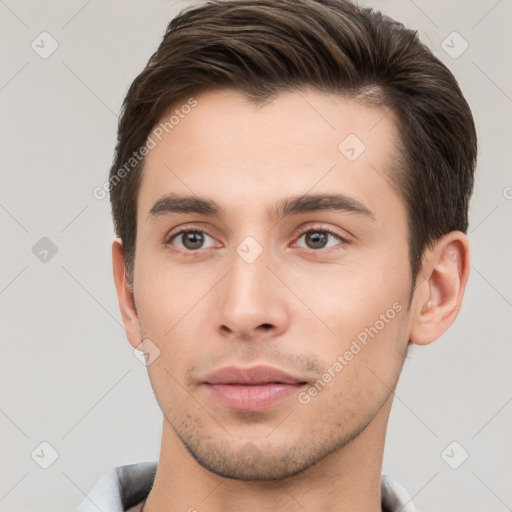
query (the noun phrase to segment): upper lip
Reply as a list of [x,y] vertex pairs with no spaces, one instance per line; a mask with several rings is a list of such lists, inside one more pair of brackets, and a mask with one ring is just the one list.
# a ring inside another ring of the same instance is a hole
[[205,378],[205,382],[209,384],[243,384],[252,385],[273,383],[290,384],[306,383],[302,379],[295,377],[279,369],[269,366],[259,365],[246,368],[235,366],[227,366],[214,371]]

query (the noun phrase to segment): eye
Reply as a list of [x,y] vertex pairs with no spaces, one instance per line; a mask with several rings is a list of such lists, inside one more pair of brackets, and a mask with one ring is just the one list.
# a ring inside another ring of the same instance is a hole
[[206,248],[213,246],[215,241],[214,238],[202,231],[196,230],[182,230],[170,238],[169,243],[174,243],[177,247],[186,251],[193,251]]
[[[309,230],[301,234],[296,243],[300,247],[315,250],[325,249],[337,245],[341,242],[347,242],[336,234],[330,231],[322,229],[316,229],[314,230]],[[305,245],[303,245],[299,242],[303,239]]]
[[[192,252],[213,247],[218,244],[214,238],[203,231],[195,229],[184,229],[170,237],[167,243],[175,246],[179,249],[185,252]],[[305,231],[299,236],[294,244],[299,247],[316,251],[347,243],[349,242],[330,230],[324,229],[310,229]]]

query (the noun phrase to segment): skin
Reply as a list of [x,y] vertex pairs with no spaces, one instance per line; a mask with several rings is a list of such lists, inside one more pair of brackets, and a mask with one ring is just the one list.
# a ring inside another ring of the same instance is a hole
[[[138,223],[132,295],[124,270],[123,248],[119,239],[113,242],[114,277],[127,337],[134,348],[146,337],[161,353],[148,367],[152,387],[164,417],[160,457],[155,482],[145,505],[144,512],[197,511],[381,511],[380,480],[386,428],[394,392],[410,343],[425,345],[438,339],[457,317],[469,271],[469,245],[463,232],[450,232],[425,253],[424,264],[412,297],[405,204],[388,179],[398,136],[392,112],[311,90],[281,94],[268,104],[256,106],[235,92],[224,90],[200,94],[197,106],[147,154],[138,201]],[[314,385],[365,328],[375,325],[383,313],[389,321],[307,404],[300,403],[297,394],[266,410],[253,412],[233,410],[215,401],[202,383],[207,374],[225,365],[252,366],[259,363],[277,367]],[[365,205],[372,216],[352,211],[320,210],[275,218],[269,213],[283,199],[308,194],[342,194]],[[201,213],[149,213],[155,203],[170,192],[213,200],[223,212],[221,218]],[[337,148],[348,134],[356,134],[367,149],[351,163]],[[251,264],[237,253],[237,246],[250,235],[263,251]],[[191,250],[186,238],[171,236],[191,227],[208,233],[199,249]],[[310,244],[315,235],[327,242],[325,248]],[[398,310],[391,320],[385,313],[394,306]],[[324,237],[324,229],[337,235]]]

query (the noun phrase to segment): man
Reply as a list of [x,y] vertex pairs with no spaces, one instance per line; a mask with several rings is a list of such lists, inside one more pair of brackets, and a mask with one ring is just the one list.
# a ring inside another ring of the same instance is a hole
[[113,244],[114,279],[129,343],[145,353],[149,377],[164,418],[159,462],[118,467],[104,476],[78,510],[165,512],[178,511],[414,511],[405,489],[381,471],[386,429],[394,392],[410,344],[428,345],[450,328],[458,313],[469,273],[469,246],[465,235],[476,157],[476,136],[471,112],[451,72],[420,43],[415,33],[385,16],[339,0],[233,0],[212,2],[184,11],[171,22],[161,45],[129,89],[120,122],[116,157],[110,173],[110,192],[117,237]]

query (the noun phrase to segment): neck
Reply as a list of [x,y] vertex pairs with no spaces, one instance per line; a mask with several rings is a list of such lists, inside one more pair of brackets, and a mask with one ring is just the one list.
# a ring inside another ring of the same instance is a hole
[[247,512],[260,512],[270,510],[274,512],[286,512],[299,510],[330,512],[346,511],[355,512],[381,512],[381,500],[380,483],[386,426],[392,402],[391,396],[370,424],[354,439],[344,446],[301,473],[283,479],[267,481],[245,481],[226,478],[215,474],[201,466],[184,447],[168,423],[164,419],[160,458],[153,486],[144,506],[144,512],[226,512],[243,510]]

